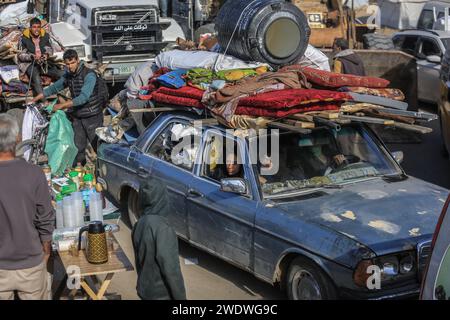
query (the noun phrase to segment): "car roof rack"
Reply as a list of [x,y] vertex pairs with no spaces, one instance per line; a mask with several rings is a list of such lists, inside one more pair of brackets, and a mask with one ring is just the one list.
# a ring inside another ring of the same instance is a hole
[[[302,134],[310,134],[313,130],[326,129],[341,130],[341,126],[353,123],[383,125],[424,134],[432,132],[432,129],[421,125],[421,123],[436,120],[437,116],[429,113],[394,109],[365,103],[357,103],[355,104],[342,105],[339,110],[316,111],[289,115],[285,117],[276,119],[268,118],[263,122],[265,128],[270,128],[279,129]],[[151,112],[155,113],[162,112],[166,113],[175,112],[186,112],[194,114],[197,116],[191,123],[200,123],[205,126],[217,126],[225,129],[229,128],[223,124],[207,110],[203,116],[199,116],[194,107],[185,107],[162,103],[157,103],[155,107],[149,108],[130,110],[130,112]]]

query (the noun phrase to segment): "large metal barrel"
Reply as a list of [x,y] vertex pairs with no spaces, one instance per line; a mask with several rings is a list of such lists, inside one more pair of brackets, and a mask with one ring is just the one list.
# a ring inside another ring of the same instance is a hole
[[310,30],[306,17],[303,12],[291,3],[281,0],[227,0],[220,10],[216,20],[215,28],[218,34],[218,41],[223,49],[228,48],[227,53],[243,60],[264,62],[274,66],[286,65],[295,62],[304,55],[309,40]]

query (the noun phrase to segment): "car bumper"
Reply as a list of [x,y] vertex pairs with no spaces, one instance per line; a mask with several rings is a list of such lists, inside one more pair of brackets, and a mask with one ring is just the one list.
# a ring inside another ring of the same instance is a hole
[[133,72],[142,64],[148,62],[155,62],[155,55],[123,55],[121,56],[106,56],[102,58],[102,63],[107,65],[106,66],[103,76],[104,79],[109,82],[116,81],[126,81]]
[[415,284],[392,289],[382,290],[366,291],[362,292],[351,290],[343,289],[340,293],[340,298],[350,300],[397,300],[417,299],[419,298],[420,290],[417,284]]

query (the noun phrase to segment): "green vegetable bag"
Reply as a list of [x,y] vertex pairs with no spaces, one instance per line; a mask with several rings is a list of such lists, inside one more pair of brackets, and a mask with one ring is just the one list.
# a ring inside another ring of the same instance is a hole
[[71,123],[67,118],[65,112],[58,109],[51,118],[49,126],[49,130],[45,148],[45,152],[47,153],[49,166],[51,167],[52,174],[58,176],[62,175],[67,167],[71,167],[78,151],[74,142],[74,134]]

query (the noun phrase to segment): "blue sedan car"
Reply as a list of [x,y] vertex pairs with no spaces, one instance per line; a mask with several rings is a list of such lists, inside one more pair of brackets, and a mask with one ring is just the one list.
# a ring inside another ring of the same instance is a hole
[[173,207],[170,222],[181,239],[251,273],[258,278],[285,290],[289,299],[335,299],[339,298],[376,299],[417,296],[422,273],[429,251],[431,237],[449,190],[406,175],[399,165],[400,153],[391,154],[369,128],[361,124],[350,124],[337,128],[326,127],[314,129],[309,133],[270,130],[253,135],[244,130],[227,130],[219,125],[198,125],[201,118],[192,113],[160,114],[134,144],[101,144],[98,153],[98,174],[106,189],[125,209],[132,225],[139,219],[138,192],[140,183],[151,175],[166,184]]

